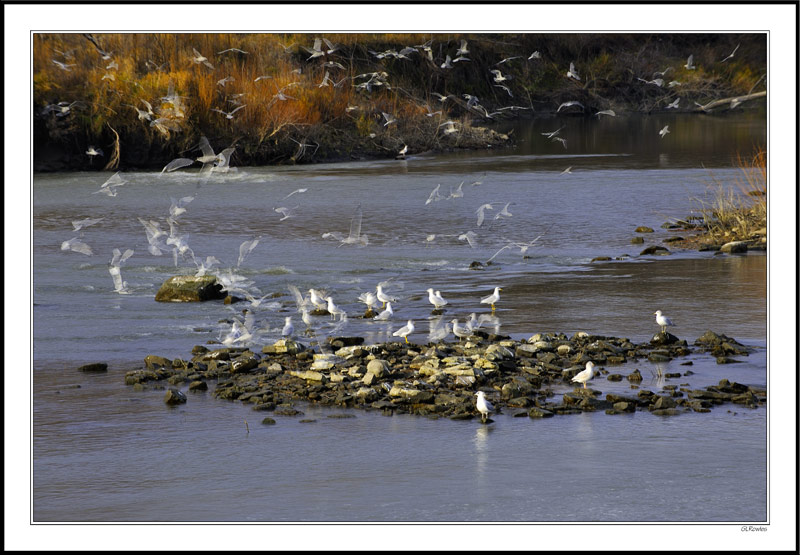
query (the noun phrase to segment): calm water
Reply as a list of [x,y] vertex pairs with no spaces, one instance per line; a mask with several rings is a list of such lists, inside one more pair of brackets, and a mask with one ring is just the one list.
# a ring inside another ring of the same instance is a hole
[[[759,349],[740,364],[718,366],[711,357],[693,355],[692,376],[666,382],[702,387],[726,378],[749,384],[767,384],[766,255],[722,256],[696,252],[641,258],[637,253],[671,235],[660,224],[696,212],[713,177],[733,188],[739,175],[730,160],[765,140],[764,116],[758,115],[539,120],[517,127],[520,145],[517,149],[286,168],[242,168],[236,173],[201,178],[195,170],[164,175],[122,172],[127,182],[114,198],[94,193],[111,173],[42,174],[35,177],[33,193],[34,333],[33,358],[33,518],[46,522],[207,521],[681,521],[758,521],[766,519],[766,410],[727,406],[665,419],[645,413],[611,417],[601,413],[565,416],[539,421],[500,414],[491,425],[298,405],[312,423],[279,416],[277,426],[261,427],[261,415],[240,404],[213,399],[210,393],[190,394],[186,406],[166,408],[162,391],[135,392],[122,381],[125,371],[140,367],[145,354],[187,358],[192,347],[222,337],[245,305],[155,303],[152,297],[166,277],[197,271],[191,261],[150,255],[140,218],[160,220],[164,230],[171,198],[195,197],[177,221],[197,259],[215,255],[222,271],[235,270],[270,298],[254,310],[260,345],[278,339],[286,315],[302,327],[287,285],[326,289],[350,317],[337,331],[328,317],[315,321],[317,334],[358,334],[373,342],[384,341],[409,318],[418,326],[410,341],[426,344],[431,310],[424,290],[431,286],[448,299],[447,320],[488,312],[478,301],[497,285],[504,287],[491,328],[520,339],[544,331],[598,333],[645,341],[658,329],[651,314],[659,308],[678,322],[674,332],[691,343],[709,328]],[[384,281],[397,300],[390,323],[363,321],[358,295]],[[69,222],[89,217],[106,218],[82,234],[95,255],[61,251],[61,242],[76,236]],[[351,218],[360,204],[368,246],[341,245],[324,232],[349,233]],[[136,251],[121,268],[131,294],[115,293],[108,266],[113,248]],[[654,365],[644,361],[619,368],[623,374],[638,367],[646,379],[642,387],[658,391]],[[76,367],[96,360],[110,363],[107,375],[84,375]],[[256,236],[261,241],[236,270],[240,243]],[[605,392],[630,392],[628,384],[595,379],[594,387]],[[568,150],[539,135],[563,125]],[[629,243],[640,224],[656,229],[641,246]],[[539,237],[524,257],[518,246],[497,252],[510,242],[525,243]],[[483,203],[495,203],[478,228],[476,211]],[[274,207],[295,208],[296,216],[282,221]],[[470,271],[470,263],[493,258],[494,264]],[[425,204],[437,184],[443,199]],[[596,256],[621,257],[624,261],[590,262]],[[661,140],[656,133],[666,123],[673,132]],[[356,418],[327,418],[338,412],[351,412]],[[474,231],[473,247],[458,236]],[[494,219],[507,202],[511,216]],[[682,371],[677,360],[661,370]]]

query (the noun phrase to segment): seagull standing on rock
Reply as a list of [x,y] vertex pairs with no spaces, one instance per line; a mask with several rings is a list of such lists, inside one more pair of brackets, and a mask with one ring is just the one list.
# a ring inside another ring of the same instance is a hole
[[585,390],[586,388],[586,383],[593,377],[594,373],[594,363],[591,361],[587,361],[585,369],[572,378],[572,382],[582,383]]
[[657,310],[655,313],[657,325],[661,326],[662,333],[666,333],[667,326],[673,326],[675,325],[671,319],[663,315],[661,310]]
[[442,307],[448,304],[448,303],[441,295],[439,291],[434,292],[432,288],[427,289],[429,302],[434,305],[435,310],[438,310]]

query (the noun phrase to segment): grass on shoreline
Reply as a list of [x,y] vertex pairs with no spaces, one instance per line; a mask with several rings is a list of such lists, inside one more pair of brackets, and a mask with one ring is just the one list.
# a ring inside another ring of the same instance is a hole
[[767,173],[766,169],[767,153],[761,146],[748,156],[738,155],[735,163],[741,173],[735,180],[733,187],[725,185],[711,173],[707,199],[694,199],[699,205],[699,213],[702,220],[700,226],[702,234],[699,240],[704,243],[720,244],[733,241],[757,241],[766,236],[767,216]]

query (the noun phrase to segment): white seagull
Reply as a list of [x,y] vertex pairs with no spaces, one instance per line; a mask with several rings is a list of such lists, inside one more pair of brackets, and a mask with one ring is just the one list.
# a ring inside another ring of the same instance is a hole
[[376,316],[375,315],[374,320],[378,320],[382,321],[389,320],[393,314],[393,310],[391,305],[391,301],[386,303],[386,308]]
[[666,134],[670,133],[669,126],[667,125],[659,131],[659,135],[660,135],[662,139]]
[[437,310],[444,306],[448,304],[448,303],[441,295],[439,291],[434,292],[433,288],[427,288],[428,295],[428,299],[430,303],[434,305],[435,310]]
[[282,337],[291,337],[294,332],[294,327],[292,323],[292,317],[288,315],[285,319],[285,323],[282,330]]
[[673,326],[675,325],[671,319],[667,317],[662,314],[661,310],[657,310],[655,313],[657,325],[661,326],[662,333],[666,333],[667,326]]
[[490,304],[493,312],[495,309],[495,305],[499,300],[500,297],[499,292],[503,289],[500,287],[495,287],[494,292],[490,295],[480,300],[480,304]]
[[693,55],[689,55],[687,62],[684,66],[684,67],[689,70],[693,70],[697,68],[696,67],[693,62],[694,58]]
[[408,320],[406,325],[394,332],[392,336],[403,337],[407,345],[409,342],[407,338],[410,334],[414,332],[415,327],[412,320]]
[[566,75],[568,78],[570,77],[580,81],[581,79],[577,72],[575,68],[574,63],[570,62],[570,67]]
[[61,250],[71,250],[80,253],[88,255],[93,255],[92,249],[89,245],[85,243],[80,241],[78,237],[72,238],[72,239],[62,242],[61,246]]
[[471,331],[466,327],[461,327],[458,323],[458,319],[454,319],[450,321],[453,325],[452,330],[454,335],[460,339],[469,337],[471,335]]
[[593,376],[594,372],[594,364],[592,361],[588,361],[584,370],[579,373],[573,377],[571,381],[578,383],[582,383],[585,390],[586,384]]
[[327,310],[331,315],[334,320],[338,315],[341,321],[346,316],[346,312],[338,307],[338,306],[334,304],[332,297],[329,296],[324,299],[327,301]]
[[384,307],[390,302],[396,302],[398,299],[387,294],[383,291],[381,283],[376,287],[376,296],[378,300],[382,302]]
[[494,411],[494,406],[485,398],[485,394],[483,391],[479,391],[474,394],[477,396],[476,404],[477,408],[481,415],[481,420],[484,424],[489,414]]

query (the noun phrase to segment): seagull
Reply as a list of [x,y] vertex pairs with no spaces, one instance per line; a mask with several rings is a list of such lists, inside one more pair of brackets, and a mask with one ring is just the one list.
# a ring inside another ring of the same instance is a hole
[[668,124],[665,126],[659,131],[659,135],[660,135],[662,139],[666,134],[670,133]]
[[378,306],[378,299],[374,292],[369,291],[359,295],[358,299],[362,302],[367,306],[367,310],[371,310]]
[[560,172],[560,174],[558,175],[571,174],[572,166],[571,166]]
[[458,240],[462,240],[467,241],[471,248],[474,248],[476,244],[476,234],[472,231],[467,231],[467,232],[458,236]]
[[196,160],[204,164],[212,164],[218,159],[211,146],[208,140],[205,136],[201,136],[199,144],[197,148],[203,152],[203,156],[197,157]]
[[541,55],[539,51],[534,51],[528,58],[528,60],[535,59],[540,59],[541,57]]
[[194,200],[195,196],[187,196],[177,200],[171,197],[171,205],[169,211],[170,216],[174,219],[186,212],[188,210],[184,207]]
[[386,120],[384,124],[382,125],[385,127],[393,123],[397,123],[397,119],[393,116],[392,115],[385,112],[382,112],[382,114],[385,120]]
[[558,113],[563,108],[564,108],[572,106],[578,106],[582,109],[584,109],[584,106],[578,101],[569,101],[562,103],[557,110]]
[[93,253],[91,247],[87,244],[81,241],[76,237],[72,238],[72,239],[62,242],[61,246],[61,250],[70,250],[91,256]]
[[404,144],[403,148],[399,151],[397,156],[400,158],[404,158],[406,154],[408,151],[408,146]]
[[86,154],[91,157],[100,155],[101,156],[103,155],[103,151],[101,149],[97,149],[96,150],[94,146],[89,146],[88,149],[85,154]]
[[494,69],[493,69],[489,71],[495,75],[496,76],[492,79],[497,83],[501,82],[507,80],[508,80],[509,76],[503,76],[500,70]]
[[476,313],[472,312],[469,319],[465,324],[466,328],[471,332],[480,327],[480,323],[477,318]]
[[72,70],[70,68],[75,66],[77,64],[66,64],[62,62],[52,59],[51,61],[58,67],[63,70],[68,72]]
[[694,59],[693,55],[689,55],[687,62],[684,66],[687,70],[692,70],[696,69],[696,66],[695,66],[693,61]]
[[448,324],[441,325],[442,316],[430,321],[429,326],[429,330],[428,341],[431,343],[435,343],[444,340],[450,332],[450,325]]
[[328,296],[324,298],[327,302],[327,310],[331,315],[334,320],[338,314],[340,316],[340,320],[346,316],[346,312],[334,304],[332,297]]
[[284,197],[284,200],[295,194],[299,194],[307,192],[308,188],[301,188],[293,191]]
[[679,107],[680,98],[676,98],[673,102],[666,106],[666,109],[678,109]]
[[279,213],[284,216],[278,221],[283,221],[294,216],[295,216],[295,209],[299,207],[296,206],[292,209],[285,207],[279,207],[274,209],[274,211]]
[[568,78],[570,77],[580,81],[581,79],[579,75],[578,75],[573,62],[570,62],[570,67],[566,75]]
[[188,158],[179,158],[172,161],[163,168],[161,172],[162,174],[165,172],[171,172],[186,166],[192,165],[196,161]]
[[454,335],[460,339],[466,338],[470,336],[472,332],[468,328],[459,326],[458,319],[454,319],[450,321],[453,325],[452,331]]
[[223,86],[224,87],[228,82],[232,82],[235,81],[235,78],[231,76],[228,76],[224,78],[217,81],[217,85],[219,86]]
[[228,52],[236,52],[242,54],[249,54],[249,53],[240,49],[236,48],[228,48],[228,49],[221,51],[216,54],[221,55]]
[[606,115],[614,117],[616,116],[616,113],[612,110],[602,110],[604,111],[599,111],[595,114],[598,118],[599,119],[601,115]]
[[434,305],[434,309],[437,310],[444,306],[448,304],[448,303],[441,295],[439,291],[434,292],[433,288],[427,288],[428,295],[428,299],[430,303]]
[[442,63],[440,67],[443,69],[449,69],[453,68],[452,63],[451,65],[452,59],[450,55],[446,55],[446,57],[445,62]]
[[195,264],[197,265],[198,269],[197,273],[194,276],[199,277],[206,275],[211,268],[215,265],[221,264],[220,262],[216,257],[212,255],[213,256],[207,256],[205,261],[200,260],[199,263],[195,258]]
[[439,194],[439,191],[441,184],[437,184],[437,185],[430,194],[428,198],[425,203],[427,205],[433,202],[442,200],[443,197]]
[[392,336],[403,337],[407,345],[409,342],[407,338],[410,334],[414,332],[415,327],[412,320],[408,320],[406,325],[394,332]]
[[226,112],[222,110],[216,108],[212,108],[211,111],[214,111],[222,114],[225,115],[226,119],[232,120],[233,119],[233,115],[239,110],[245,107],[247,105],[240,105],[230,112]]
[[494,220],[496,220],[502,217],[512,217],[512,213],[509,212],[508,209],[510,202],[509,202],[495,215]]
[[451,120],[448,121],[443,123],[439,125],[439,127],[446,126],[443,132],[446,135],[458,132],[458,130],[455,126],[455,122]]
[[288,315],[285,319],[285,323],[281,332],[283,337],[290,337],[294,332],[294,327],[292,323],[292,317]]
[[541,135],[551,138],[555,137],[563,128],[563,126],[556,130],[557,131],[541,133]]
[[593,377],[595,364],[591,361],[587,361],[585,369],[573,377],[571,381],[574,382],[583,384],[583,388],[586,389],[586,383]]
[[565,149],[567,148],[567,140],[561,137],[553,137],[551,140],[554,142],[558,141],[559,143],[560,141]]
[[256,247],[260,240],[260,237],[253,238],[255,239],[242,242],[239,248],[239,255],[236,267],[240,267],[242,263],[245,259],[252,251]]
[[98,191],[93,192],[92,194],[103,193],[109,196],[117,196],[117,188],[123,185],[128,182],[120,178],[120,172],[116,172],[116,173],[103,183]]
[[455,55],[460,56],[470,53],[467,47],[467,41],[462,39],[460,42],[460,46],[457,50]]
[[397,301],[397,298],[391,296],[385,293],[382,288],[382,284],[379,284],[376,289],[376,295],[377,299],[383,303],[382,307],[386,307],[388,303]]
[[521,58],[521,56],[514,56],[506,58],[505,58],[495,64],[496,65],[500,65],[508,61],[512,61],[510,60]]
[[325,293],[312,288],[313,289],[309,289],[309,299],[316,309],[327,309],[327,301]]
[[146,233],[149,246],[148,249],[151,254],[155,256],[161,256],[163,252],[168,250],[167,245],[163,242],[168,235],[168,234],[160,229],[160,225],[158,221],[154,220],[147,221],[141,218],[138,218],[139,221],[145,228]]
[[194,48],[192,48],[194,56],[189,58],[196,64],[202,63],[211,69],[214,69],[214,66],[210,63],[206,57],[201,54]]
[[443,95],[439,93],[434,92],[430,93],[434,96],[436,96],[440,102],[444,103],[449,97],[449,95]]
[[71,221],[73,227],[73,231],[78,231],[82,229],[96,224],[104,220],[104,218],[86,218],[82,220]]
[[481,420],[484,424],[487,418],[490,413],[494,411],[494,406],[485,398],[485,394],[483,391],[479,391],[474,394],[477,396],[476,405],[478,410],[481,415]]
[[368,245],[368,236],[361,234],[362,218],[362,211],[361,206],[359,203],[351,220],[350,227],[350,231],[348,237],[344,237],[340,232],[328,232],[323,234],[322,237],[327,238],[332,237],[340,241],[340,245],[351,244],[360,244],[362,247]]
[[675,325],[670,318],[666,317],[662,313],[660,309],[653,313],[655,314],[657,324],[662,328],[662,333],[666,333],[667,326],[673,326]]
[[314,58],[320,57],[325,55],[325,51],[322,48],[322,39],[316,38],[314,42],[314,45],[310,48],[303,46],[302,47],[312,55],[306,60],[310,60]]
[[727,61],[729,59],[733,58],[735,53],[738,49],[740,45],[741,44],[737,44],[737,45],[734,49],[727,57],[720,61],[720,63]]
[[393,314],[393,310],[390,302],[385,304],[386,308],[376,316],[375,315],[374,320],[378,320],[382,321],[389,320]]
[[109,271],[115,286],[115,291],[121,294],[125,294],[129,292],[127,289],[127,282],[122,280],[120,268],[123,263],[135,253],[132,249],[128,249],[122,254],[119,249],[115,248],[112,253],[113,255],[109,265]]
[[495,287],[494,292],[490,295],[480,300],[480,304],[490,304],[493,312],[495,309],[495,305],[499,300],[500,297],[499,292],[503,289],[500,287]]
[[494,206],[490,203],[487,203],[480,206],[476,211],[478,217],[477,222],[477,227],[480,227],[484,221],[485,217],[484,210],[492,210]]
[[457,188],[453,191],[451,186],[451,190],[450,194],[447,198],[447,200],[457,198],[463,198],[464,194],[462,189],[464,182],[462,181]]
[[682,84],[678,81],[674,80],[668,83],[668,87],[670,88],[674,88],[675,86],[679,86]]
[[254,82],[257,82],[263,80],[270,79],[273,77],[269,75],[261,75],[263,76],[259,76],[254,79]]

